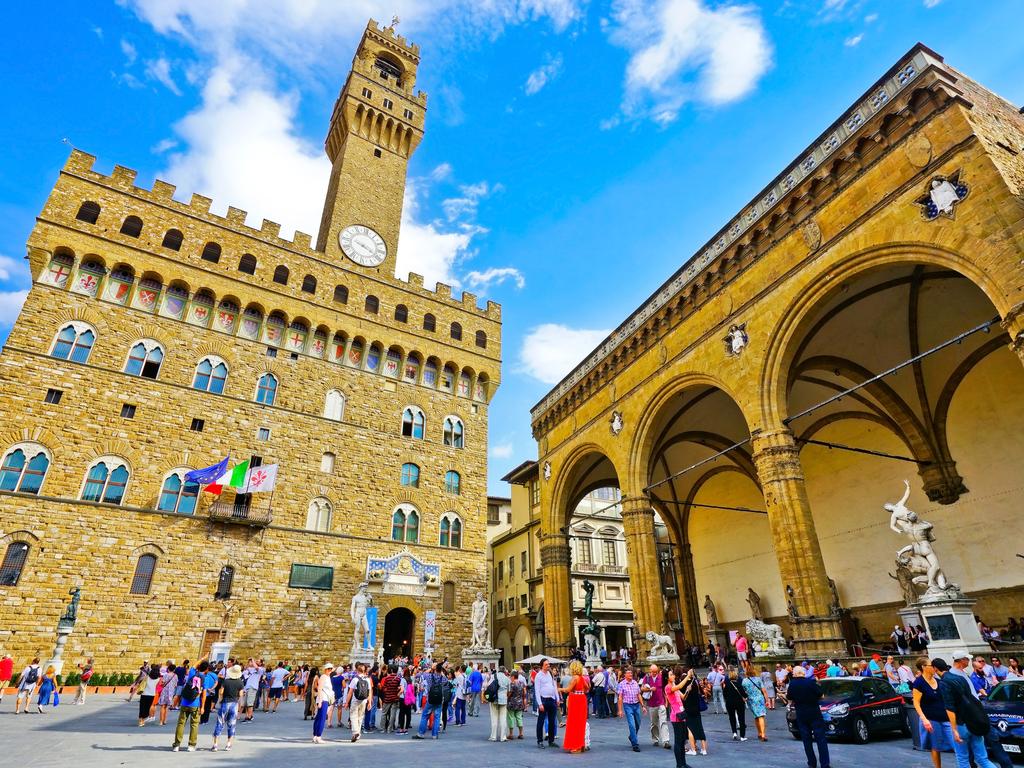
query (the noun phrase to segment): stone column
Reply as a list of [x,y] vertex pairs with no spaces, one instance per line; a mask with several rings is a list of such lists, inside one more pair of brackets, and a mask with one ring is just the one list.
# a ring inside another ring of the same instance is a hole
[[643,637],[649,630],[661,634],[667,633],[654,523],[654,511],[649,501],[644,496],[624,497],[621,506],[627,553],[628,569],[633,610],[636,617],[636,631],[641,641],[638,648],[639,658],[645,658],[650,646]]
[[797,658],[820,658],[834,654],[845,655],[846,649],[839,620],[830,614],[831,594],[806,490],[798,449],[791,431],[784,427],[753,431],[753,458],[762,486],[774,548],[783,585],[794,589],[797,617],[791,621],[796,647]]
[[680,604],[682,613],[683,633],[689,642],[699,647],[704,645],[706,641],[699,607],[701,602],[697,594],[692,552],[689,541],[684,539],[681,547],[677,548],[675,566],[676,570]]
[[1011,341],[1009,347],[1021,360],[1024,364],[1024,302],[1016,305],[1010,310],[1006,314],[1000,324],[1003,329],[1009,334]]
[[540,557],[544,583],[545,617],[544,635],[545,639],[545,652],[557,658],[567,658],[570,650],[575,644],[572,614],[572,602],[570,572],[570,553],[568,536],[563,533],[550,533],[541,535],[540,548]]

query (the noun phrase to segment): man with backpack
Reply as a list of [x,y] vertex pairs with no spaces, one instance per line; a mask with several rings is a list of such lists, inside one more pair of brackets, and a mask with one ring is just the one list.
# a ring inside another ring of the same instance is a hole
[[93,674],[93,660],[91,657],[87,659],[85,664],[78,664],[77,667],[80,672],[80,681],[77,694],[74,700],[74,704],[79,705],[84,705],[89,681]]
[[479,717],[480,700],[483,684],[483,676],[479,669],[479,665],[474,665],[468,675],[467,707],[469,716],[474,717]]
[[988,758],[985,737],[990,728],[988,717],[977,698],[968,679],[963,672],[969,657],[964,654],[954,654],[955,669],[951,669],[945,660],[940,658],[933,659],[931,663],[939,677],[939,692],[946,708],[953,734],[955,754],[959,768],[969,768],[972,756],[977,768],[999,768]]
[[202,660],[197,669],[187,669],[180,697],[180,705],[172,751],[177,752],[183,740],[186,721],[189,726],[189,741],[188,752],[195,752],[198,740],[200,712],[203,706],[206,694],[204,680],[205,674],[209,667],[208,661]]
[[421,679],[426,696],[426,702],[422,710],[417,733],[411,738],[420,740],[425,739],[426,727],[432,716],[432,739],[438,739],[441,722],[441,717],[444,700],[444,686],[448,684],[447,678],[442,672],[442,666],[440,662],[436,666],[423,675]]
[[29,710],[29,706],[32,695],[40,681],[41,675],[39,665],[39,658],[37,657],[24,669],[19,678],[19,682],[17,690],[16,700],[15,715],[21,711],[22,700],[25,702],[25,713],[27,714]]
[[352,733],[351,742],[357,742],[360,738],[364,719],[370,699],[374,694],[372,681],[366,673],[366,665],[358,662],[354,675],[348,685],[348,691],[346,699],[346,706],[349,710],[349,720]]

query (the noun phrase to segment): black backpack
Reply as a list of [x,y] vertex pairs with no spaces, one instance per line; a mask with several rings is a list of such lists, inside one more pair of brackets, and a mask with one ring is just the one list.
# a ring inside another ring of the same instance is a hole
[[203,684],[202,675],[195,674],[187,679],[184,685],[182,692],[181,701],[192,701],[200,699],[203,690]]
[[430,683],[428,689],[428,703],[436,706],[443,704],[443,691],[442,682],[443,678],[437,674],[433,674],[430,679]]
[[34,684],[38,681],[39,677],[39,668],[35,666],[31,666],[28,670],[26,677],[25,682],[29,684]]
[[369,695],[369,685],[366,679],[367,678],[359,677],[356,681],[354,692],[354,696],[356,699],[361,701],[367,699]]
[[498,697],[499,684],[498,682],[497,675],[495,675],[484,692],[484,698],[487,702],[492,703],[496,702]]

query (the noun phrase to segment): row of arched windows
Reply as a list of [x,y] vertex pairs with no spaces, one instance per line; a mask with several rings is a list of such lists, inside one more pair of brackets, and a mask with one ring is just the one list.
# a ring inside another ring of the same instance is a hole
[[[101,211],[100,206],[91,200],[82,203],[76,218],[87,223],[96,224]],[[124,219],[119,232],[130,237],[137,238],[141,236],[144,222],[137,216],[129,215]],[[171,229],[164,234],[162,246],[174,251],[180,251],[184,238],[181,230]],[[214,242],[206,242],[201,255],[202,260],[219,263],[222,253],[221,246]],[[256,256],[246,253],[239,258],[238,270],[244,274],[255,275],[257,264]],[[291,271],[284,265],[276,265],[272,279],[275,284],[288,285]],[[317,279],[308,273],[301,281],[301,292],[315,294],[317,289]],[[365,298],[364,309],[369,314],[379,314],[380,302],[376,296],[369,295]],[[347,286],[339,285],[334,288],[334,302],[347,305],[349,296]],[[408,307],[399,303],[394,310],[394,320],[406,324],[409,319]],[[436,332],[436,317],[428,313],[423,316],[423,329],[430,332]],[[449,328],[449,335],[454,340],[461,341],[463,337],[462,325],[454,321]],[[480,330],[475,332],[475,345],[480,348],[487,348],[487,333]]]
[[[417,439],[424,439],[426,431],[426,418],[424,412],[416,406],[408,406],[403,409],[402,422],[402,436]],[[465,428],[461,419],[455,416],[446,416],[443,421],[442,437],[443,445],[460,449],[465,447]]]
[[[130,266],[120,265],[109,271],[97,257],[86,257],[76,269],[74,256],[65,249],[57,249],[41,281],[76,293],[257,342],[267,344],[267,355],[276,357],[279,348],[295,355],[303,354],[344,366],[486,402],[490,383],[488,375],[412,351],[336,331],[332,334],[326,325],[315,326],[303,317],[290,319],[278,309],[267,313],[260,304],[251,303],[244,307],[236,297],[224,297],[218,301],[213,292],[203,288],[193,293],[186,284],[176,280],[165,286],[160,275],[146,272],[139,280]],[[96,340],[93,329],[80,339],[69,330],[58,351],[58,356],[81,361]],[[408,310],[402,304],[395,312],[408,318]],[[433,316],[426,316],[424,322],[434,323]],[[461,336],[457,322],[453,331]]]
[[[20,443],[11,447],[0,462],[0,490],[39,495],[51,461],[47,448],[35,443]],[[123,502],[131,473],[127,461],[119,456],[102,456],[90,465],[83,482],[80,498],[85,501],[117,505]],[[201,489],[199,484],[187,481],[185,476],[189,469],[181,466],[164,476],[156,507],[160,511],[184,515],[194,515]],[[419,543],[419,513],[413,505],[398,506],[393,516],[392,538],[397,541]],[[308,530],[325,532],[330,530],[333,510],[330,501],[318,496],[309,504],[306,526]],[[442,517],[439,533],[440,546],[461,547],[462,523],[456,512],[448,512]],[[460,491],[460,475],[450,470],[445,477],[445,489],[456,496]],[[413,478],[418,486],[419,466],[409,463],[402,466],[402,483],[407,486],[406,478]],[[401,535],[395,535],[401,527]]]
[[[420,472],[420,467],[414,463],[404,463],[401,468],[400,479],[401,485],[409,487],[419,488]],[[461,475],[456,471],[450,470],[445,473],[444,480],[444,488],[447,493],[454,495],[461,495]]]

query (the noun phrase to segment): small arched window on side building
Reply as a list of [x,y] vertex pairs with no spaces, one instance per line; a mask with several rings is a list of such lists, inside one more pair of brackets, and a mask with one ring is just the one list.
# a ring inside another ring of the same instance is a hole
[[101,209],[99,205],[92,201],[84,201],[81,205],[76,215],[76,219],[90,224],[96,224]]
[[317,284],[316,278],[311,275],[306,275],[303,279],[301,287],[302,292],[313,294],[316,292]]
[[334,290],[333,300],[337,303],[344,304],[348,304],[349,293],[347,287],[343,285],[337,285]]
[[151,588],[157,560],[155,555],[147,553],[140,556],[137,562],[130,589],[130,594],[139,595],[148,595]]
[[275,269],[273,275],[273,282],[283,285],[287,285],[290,273],[287,267],[283,265],[278,265]]
[[174,251],[180,251],[183,241],[183,234],[181,231],[172,228],[167,231],[163,237],[162,246]]
[[120,233],[132,237],[137,238],[141,235],[143,224],[141,218],[131,215],[126,217],[120,229]]
[[365,300],[364,307],[365,311],[375,315],[379,313],[379,300],[376,296],[368,295]]
[[475,335],[475,343],[478,348],[487,348],[487,334],[483,331],[477,331]]
[[395,321],[403,323],[408,323],[408,308],[402,304],[398,304],[395,309],[394,317]]
[[30,549],[30,545],[23,541],[13,541],[7,547],[0,569],[0,586],[5,587],[17,586],[25,566]]
[[240,258],[238,268],[240,272],[251,275],[254,275],[257,267],[257,260],[252,254],[243,254]]
[[436,331],[436,317],[432,314],[428,313],[424,315],[423,324],[423,329],[426,331],[432,332]]
[[208,261],[214,263],[218,263],[221,256],[221,249],[220,245],[214,242],[208,242],[204,247],[201,256],[202,260]]
[[458,323],[452,323],[450,327],[450,337],[454,340],[462,341],[462,326]]

